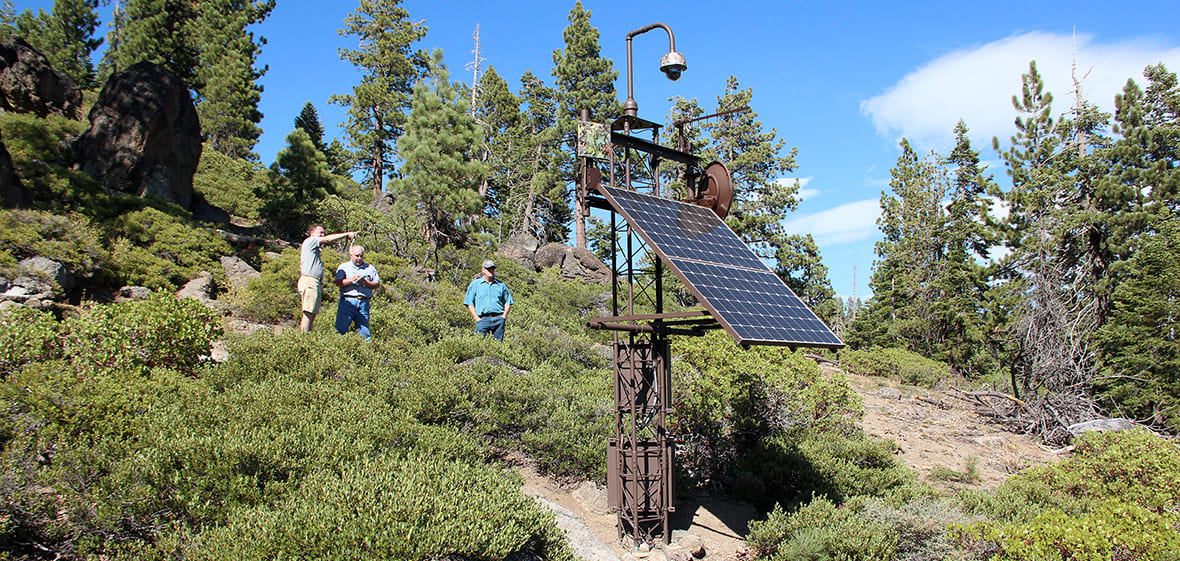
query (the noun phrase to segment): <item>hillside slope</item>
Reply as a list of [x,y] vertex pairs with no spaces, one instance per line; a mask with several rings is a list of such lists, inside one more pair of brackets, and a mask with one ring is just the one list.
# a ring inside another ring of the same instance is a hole
[[[967,488],[994,489],[1009,476],[1023,469],[1052,462],[1058,457],[1028,437],[1004,431],[977,413],[972,405],[943,392],[899,385],[884,379],[845,374],[863,400],[865,411],[861,426],[869,436],[893,440],[899,447],[898,457],[924,480],[944,489]],[[563,484],[539,474],[523,460],[518,467],[526,482],[521,490],[556,512],[559,524],[566,532],[576,553],[585,561],[607,561],[639,559],[665,559],[661,552],[636,550],[618,540],[616,526],[617,515],[607,511],[605,490],[590,483]],[[744,540],[749,522],[758,516],[753,506],[732,500],[719,490],[682,497],[672,521],[675,540],[667,550],[672,555],[689,553],[703,548],[707,560],[734,560],[750,558]],[[965,473],[969,461],[978,477],[964,483],[940,479],[936,473]],[[827,371],[837,370],[831,365],[820,365]]]

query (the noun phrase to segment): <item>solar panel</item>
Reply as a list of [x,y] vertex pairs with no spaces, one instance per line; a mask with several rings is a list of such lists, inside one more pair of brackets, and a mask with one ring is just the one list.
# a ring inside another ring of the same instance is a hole
[[612,206],[664,261],[738,343],[822,347],[842,347],[843,343],[740,239],[712,210],[695,205],[602,185],[601,189]]

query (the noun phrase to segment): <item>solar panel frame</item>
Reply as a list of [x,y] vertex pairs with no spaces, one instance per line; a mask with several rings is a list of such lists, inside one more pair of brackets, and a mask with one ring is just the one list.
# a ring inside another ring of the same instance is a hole
[[831,348],[844,347],[843,343],[785,283],[709,208],[600,184],[599,189],[615,212],[622,215],[628,223],[706,308],[714,319],[741,345],[776,345]]

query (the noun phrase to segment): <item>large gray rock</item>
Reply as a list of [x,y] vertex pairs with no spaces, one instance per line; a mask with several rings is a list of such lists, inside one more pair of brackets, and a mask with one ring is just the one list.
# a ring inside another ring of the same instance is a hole
[[19,275],[13,280],[0,279],[0,301],[14,302],[19,304],[37,307],[42,307],[65,298],[74,285],[74,279],[64,265],[48,258],[37,256],[19,261]]
[[514,234],[502,243],[497,253],[505,257],[520,263],[524,268],[536,270],[537,268],[534,257],[540,245],[536,238],[528,234]]
[[1140,426],[1132,420],[1123,418],[1104,418],[1074,424],[1068,427],[1069,432],[1074,436],[1079,436],[1087,432],[1114,432],[1130,430]]
[[30,196],[27,190],[20,181],[10,155],[1,139],[0,141],[0,206],[6,208],[27,207],[30,202]]
[[[604,285],[610,283],[610,269],[595,254],[583,248],[570,247],[560,243],[549,243],[539,247],[529,246],[525,240],[514,237],[500,246],[499,254],[512,258],[526,267],[530,266],[538,271],[547,268],[559,268],[562,277],[571,280],[579,280]],[[533,254],[527,255],[531,248]]]
[[604,285],[610,283],[610,269],[594,253],[584,248],[569,248],[569,252],[562,266],[562,274],[565,279],[579,279]]
[[202,141],[200,123],[187,86],[176,76],[159,65],[142,62],[112,76],[104,87],[89,115],[90,126],[74,144],[76,167],[92,176],[106,187],[140,196],[152,195],[190,209],[193,193],[193,179],[202,150]]
[[537,270],[556,267],[561,269],[570,248],[562,244],[554,243],[549,243],[537,249],[534,258]]
[[33,272],[35,274],[51,281],[59,290],[61,294],[69,293],[74,287],[75,283],[75,279],[68,269],[61,263],[42,256],[36,256],[22,260],[19,264],[22,270]]
[[0,41],[0,109],[17,112],[33,113],[41,117],[53,114],[76,120],[82,99],[81,91],[72,79],[54,69],[43,55],[34,49],[21,37],[13,35]]
[[235,256],[221,256],[220,261],[223,268],[229,281],[230,286],[236,289],[244,289],[251,279],[261,277],[260,272],[255,269],[243,260]]
[[196,278],[192,279],[175,294],[178,299],[189,298],[195,299],[210,308],[217,308],[218,306],[214,299],[215,289],[215,284],[212,274],[206,271],[201,271]]

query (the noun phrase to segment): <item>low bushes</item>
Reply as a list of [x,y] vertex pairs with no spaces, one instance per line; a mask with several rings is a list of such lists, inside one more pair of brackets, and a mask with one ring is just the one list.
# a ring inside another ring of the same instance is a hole
[[144,286],[157,290],[173,291],[197,276],[200,271],[209,271],[224,285],[224,271],[219,262],[220,256],[234,253],[226,241],[207,230],[193,226],[190,220],[169,214],[153,207],[148,207],[123,214],[108,224],[109,236],[115,240],[111,253],[114,270],[123,283]]
[[804,430],[766,438],[734,459],[734,488],[739,496],[766,512],[777,505],[790,510],[815,496],[823,496],[839,505],[850,497],[862,495],[878,496],[913,483],[915,479],[914,472],[894,458],[895,445],[890,441],[871,439],[862,434],[842,435],[831,431]]
[[894,558],[897,547],[898,535],[887,526],[872,520],[853,509],[840,508],[828,499],[820,497],[790,514],[777,506],[765,521],[751,523],[748,543],[757,553],[758,558],[779,561],[834,559],[846,561],[880,561]]
[[844,350],[839,353],[840,365],[848,371],[867,376],[876,376],[883,377],[911,385],[930,388],[951,377],[953,373],[947,365],[904,349],[874,347],[867,350]]
[[416,455],[400,458],[387,455],[344,464],[339,471],[320,471],[305,479],[299,489],[275,507],[237,510],[226,525],[203,533],[194,540],[192,559],[247,560],[270,558],[413,561],[446,555],[474,559],[504,559],[516,552],[528,552],[550,561],[573,560],[572,552],[564,543],[564,538],[551,521],[553,515],[519,492],[519,478],[494,468]]

